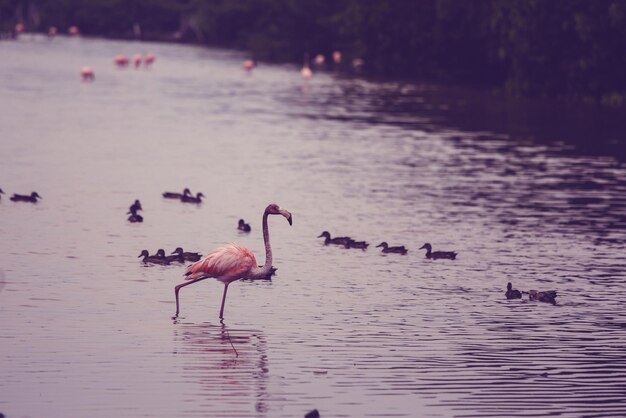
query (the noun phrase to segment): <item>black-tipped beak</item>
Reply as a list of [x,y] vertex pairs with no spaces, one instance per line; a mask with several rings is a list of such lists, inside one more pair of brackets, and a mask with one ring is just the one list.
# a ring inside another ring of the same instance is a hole
[[280,208],[279,213],[286,218],[290,225],[292,225],[292,216],[290,212],[286,210]]
[[418,249],[423,249],[427,247],[424,245]]
[[323,233],[322,235],[320,235],[316,238],[324,237]]
[[137,258],[141,258],[143,255],[144,254],[140,254]]
[[381,247],[384,245],[380,244],[376,246],[376,248]]

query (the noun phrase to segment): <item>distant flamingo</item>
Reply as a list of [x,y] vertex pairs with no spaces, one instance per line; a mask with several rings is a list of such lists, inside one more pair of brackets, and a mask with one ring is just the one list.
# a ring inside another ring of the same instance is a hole
[[88,66],[84,66],[80,71],[81,76],[84,82],[85,81],[93,81],[95,80],[95,76],[94,72],[92,68]]
[[325,63],[325,56],[321,54],[315,55],[314,62],[316,66],[323,66]]
[[332,53],[333,62],[336,64],[340,64],[342,59],[342,53],[339,51],[337,50]]
[[312,74],[312,72],[310,68],[309,69],[309,64],[308,53],[304,55],[304,59],[303,66],[301,70],[301,75],[303,79],[307,80],[311,78]]
[[48,36],[50,37],[54,37],[57,33],[58,31],[56,27],[55,26],[51,26],[48,31]]
[[246,59],[243,63],[242,65],[243,67],[247,72],[247,73],[251,73],[251,72],[255,66],[256,68],[256,63],[254,60],[250,59]]
[[135,54],[133,57],[133,61],[135,68],[137,68],[141,65],[142,61],[142,56],[139,54]]
[[80,32],[77,26],[70,26],[68,29],[68,34],[71,36],[77,36],[81,33]]
[[147,53],[144,58],[144,62],[146,66],[148,66],[152,64],[155,60],[156,59],[155,55],[151,54],[152,53]]
[[124,55],[123,54],[119,54],[114,58],[114,62],[117,66],[121,67],[125,67],[129,63],[129,59]]
[[292,214],[275,204],[269,204],[264,211],[262,220],[266,257],[265,263],[262,267],[257,266],[256,260],[251,251],[235,243],[224,245],[213,250],[203,259],[189,266],[185,274],[187,282],[175,286],[176,308],[176,316],[179,312],[179,291],[183,287],[208,278],[214,278],[224,284],[224,289],[219,317],[223,320],[223,314],[228,285],[232,282],[241,279],[261,279],[269,277],[272,272],[272,253],[269,236],[268,223],[268,215],[283,215],[292,226]]

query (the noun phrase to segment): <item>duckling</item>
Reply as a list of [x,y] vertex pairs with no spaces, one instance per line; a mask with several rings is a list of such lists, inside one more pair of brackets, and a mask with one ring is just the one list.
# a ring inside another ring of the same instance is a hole
[[203,193],[197,193],[195,198],[193,195],[183,195],[179,198],[182,202],[191,203],[195,203],[199,204],[202,203],[201,198],[204,197]]
[[142,250],[141,254],[137,258],[143,257],[142,263],[150,263],[164,265],[168,265],[171,263],[164,258],[162,258],[155,255],[151,256],[150,256],[148,251],[146,250]]
[[408,250],[403,246],[401,246],[389,247],[387,243],[383,242],[375,247],[379,248],[377,247],[383,247],[382,252],[383,253],[396,253],[404,255],[408,253]]
[[141,204],[139,200],[135,200],[135,201],[129,208],[129,212],[126,213],[129,214],[130,214],[139,210],[143,210]]
[[29,195],[25,195],[13,194],[13,195],[10,199],[11,201],[18,202],[26,202],[37,203],[37,198],[41,199],[41,197],[37,192],[33,192]]
[[238,224],[238,230],[245,232],[250,232],[251,230],[251,226],[244,221],[243,219],[239,219]]
[[345,246],[348,242],[353,240],[349,237],[339,237],[331,238],[330,233],[327,231],[323,231],[319,237],[325,237],[324,245],[334,244],[343,245]]
[[424,249],[424,247],[427,251],[425,257],[431,259],[449,259],[453,260],[456,258],[457,254],[456,252],[451,252],[453,251],[448,252],[442,251],[432,252],[432,248],[431,244],[427,243],[420,247],[420,249]]
[[127,218],[129,222],[134,223],[139,223],[143,222],[143,217],[135,212],[138,210],[134,208],[132,208],[130,213],[132,214]]
[[543,291],[531,290],[528,292],[529,296],[529,300],[534,301],[536,300],[542,302],[550,303],[554,305],[556,304],[557,291]]
[[182,195],[181,193],[173,192],[165,192],[161,195],[165,198],[174,199],[181,199],[182,196],[191,196],[191,192],[188,188],[184,188]]
[[345,244],[345,248],[349,249],[352,248],[360,249],[365,250],[369,245],[370,244],[365,241],[358,241],[350,240]]
[[199,261],[202,257],[202,255],[196,252],[183,252],[183,250],[181,247],[177,247],[171,254],[177,254],[185,260],[188,261],[193,261],[191,262]]
[[506,298],[509,299],[521,299],[522,295],[520,291],[512,288],[512,284],[509,282],[507,285],[507,290],[505,294]]

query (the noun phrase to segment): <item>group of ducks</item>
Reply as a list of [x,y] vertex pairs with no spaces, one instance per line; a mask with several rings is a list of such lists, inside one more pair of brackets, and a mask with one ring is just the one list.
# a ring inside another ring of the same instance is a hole
[[[185,188],[182,193],[172,192],[166,192],[162,193],[162,197],[170,199],[177,199],[182,202],[189,203],[193,203],[200,204],[202,197],[206,197],[201,193],[197,193],[195,197],[193,196],[188,188]],[[139,200],[135,200],[135,202],[129,207],[129,211],[126,213],[131,216],[127,218],[129,222],[134,223],[139,223],[143,222],[143,217],[136,212],[143,209]]]
[[[29,195],[26,195],[14,194],[8,199],[14,202],[26,202],[37,203],[37,199],[41,199],[41,197],[37,192],[33,192]],[[1,188],[0,190],[0,194],[5,194],[5,193]]]
[[162,193],[162,197],[170,199],[177,199],[182,202],[189,203],[194,203],[198,204],[202,203],[202,198],[205,197],[202,192],[197,193],[195,197],[192,194],[189,188],[185,188],[182,193],[172,192],[166,192]]
[[[557,292],[552,290],[550,291],[543,291],[531,290],[527,292],[514,289],[509,281],[505,295],[507,299],[521,299],[523,294],[528,294],[530,301],[537,301],[549,303],[556,305]],[[369,245],[366,241],[357,241],[349,237],[338,237],[332,238],[328,231],[324,231],[317,238],[325,237],[324,245],[334,244],[343,246],[348,249],[355,248],[366,250]],[[432,251],[432,247],[430,243],[426,243],[419,249],[426,249],[426,258],[431,259],[448,259],[452,260],[456,259],[457,253],[452,251]],[[395,253],[403,255],[409,253],[405,246],[396,246],[390,247],[387,242],[383,242],[376,247],[382,247],[382,253]]]
[[520,291],[516,289],[513,289],[511,281],[507,285],[507,290],[505,293],[506,299],[521,299],[523,294],[529,294],[529,301],[538,301],[548,303],[555,305],[556,303],[557,292],[553,290],[549,291],[543,291],[531,290],[527,292],[525,291]]
[[[333,244],[343,246],[348,249],[355,248],[365,250],[370,245],[365,241],[357,241],[349,237],[338,237],[332,238],[328,231],[323,231],[317,238],[324,237],[325,239],[324,244],[327,245]],[[430,243],[426,243],[419,249],[426,249],[426,258],[431,259],[447,259],[454,260],[458,253],[451,251],[432,251],[432,247]],[[408,254],[408,249],[404,246],[389,246],[387,242],[381,242],[376,248],[382,247],[382,253],[395,253],[403,255]]]
[[173,262],[177,262],[184,263],[185,261],[189,261],[193,262],[198,261],[202,258],[202,254],[195,252],[184,252],[181,247],[178,247],[168,256],[165,255],[165,251],[162,249],[158,249],[157,253],[151,256],[148,251],[144,249],[138,257],[139,258],[143,257],[143,263],[149,263],[163,265],[168,265]]

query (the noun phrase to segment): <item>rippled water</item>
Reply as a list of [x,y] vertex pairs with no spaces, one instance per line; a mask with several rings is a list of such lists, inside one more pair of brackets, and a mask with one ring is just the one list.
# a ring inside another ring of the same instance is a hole
[[[623,296],[626,289],[626,173],[620,117],[601,123],[585,111],[552,110],[441,87],[366,81],[319,73],[305,84],[294,67],[262,65],[249,77],[242,72],[240,54],[188,46],[25,36],[16,42],[0,42],[0,186],[6,193],[0,201],[0,411],[8,417],[195,417],[218,416],[295,417],[317,407],[322,416],[626,416],[626,314]],[[183,247],[204,252],[223,242],[240,241],[264,260],[260,223],[262,209],[272,200],[294,213],[293,227],[277,217],[269,221],[277,274],[271,281],[239,282],[230,286],[223,325],[217,320],[223,286],[211,280],[181,290],[181,315],[176,319],[173,286],[181,282],[184,266],[144,267],[136,256],[144,249]],[[504,299],[506,281],[521,289],[558,290],[558,305]],[[111,61],[117,53],[132,54],[149,50],[158,56],[153,69],[115,69]],[[367,252],[324,245],[316,237],[324,230],[371,242]],[[161,199],[160,192],[185,188],[205,193],[207,200],[199,206]],[[426,241],[438,249],[459,251],[458,260],[428,261],[418,248]],[[144,224],[128,224],[125,211],[137,197],[143,203]],[[383,241],[409,247],[409,255],[383,255],[374,246]],[[44,198],[36,205],[9,202],[8,195],[36,191]],[[84,64],[95,67],[96,83],[81,83],[77,72]],[[250,235],[237,234],[236,223],[241,216],[253,225]]]

